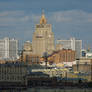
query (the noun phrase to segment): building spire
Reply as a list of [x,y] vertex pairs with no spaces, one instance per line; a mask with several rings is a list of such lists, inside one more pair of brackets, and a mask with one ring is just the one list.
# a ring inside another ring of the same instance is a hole
[[44,13],[44,9],[42,9],[42,15],[46,15]]
[[45,17],[44,10],[42,10],[42,15],[40,20],[40,24],[46,24],[47,22],[46,18]]

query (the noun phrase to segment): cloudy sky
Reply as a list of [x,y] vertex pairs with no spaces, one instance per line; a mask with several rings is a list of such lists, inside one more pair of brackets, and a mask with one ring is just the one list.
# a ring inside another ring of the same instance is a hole
[[83,40],[83,47],[87,47],[88,46],[92,47],[92,0],[0,0],[0,37],[1,39],[5,37],[15,38],[20,41],[19,42],[20,46],[27,40],[33,41],[32,40],[32,35],[35,30],[35,24],[38,24],[41,16],[42,9],[44,9],[46,17],[48,21],[48,23],[52,24],[52,28],[55,35],[55,39],[68,39],[71,37],[76,37],[74,38]]

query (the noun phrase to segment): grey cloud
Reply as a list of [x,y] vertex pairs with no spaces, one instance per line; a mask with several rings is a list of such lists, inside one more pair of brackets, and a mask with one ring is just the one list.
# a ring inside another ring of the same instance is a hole
[[3,16],[1,17],[8,16],[19,16],[24,15],[24,11],[18,11],[20,10],[16,11],[4,11],[0,12],[0,17]]
[[56,22],[66,22],[77,23],[75,22],[79,23],[83,23],[86,22],[84,23],[88,22],[92,22],[89,20],[92,20],[92,13],[88,13],[80,10],[72,10],[68,11],[61,11],[52,13],[51,21],[52,20]]

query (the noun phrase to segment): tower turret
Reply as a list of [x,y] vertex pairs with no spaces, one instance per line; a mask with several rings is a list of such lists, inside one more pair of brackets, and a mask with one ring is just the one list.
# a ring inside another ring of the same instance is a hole
[[47,21],[45,17],[44,11],[42,11],[42,15],[40,20],[40,24],[46,24],[47,22]]

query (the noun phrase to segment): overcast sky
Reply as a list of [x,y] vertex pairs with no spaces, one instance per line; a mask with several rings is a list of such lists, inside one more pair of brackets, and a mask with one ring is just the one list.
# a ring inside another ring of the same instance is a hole
[[83,40],[83,47],[87,47],[88,46],[92,47],[92,0],[0,0],[0,37],[1,39],[5,37],[15,38],[20,41],[19,42],[20,46],[27,40],[33,41],[32,40],[32,35],[35,30],[35,24],[38,24],[41,16],[42,9],[44,9],[46,18],[47,18],[48,24],[52,24],[52,31],[53,31],[55,35],[55,39],[68,39],[71,37],[76,37],[74,38],[79,39]]

